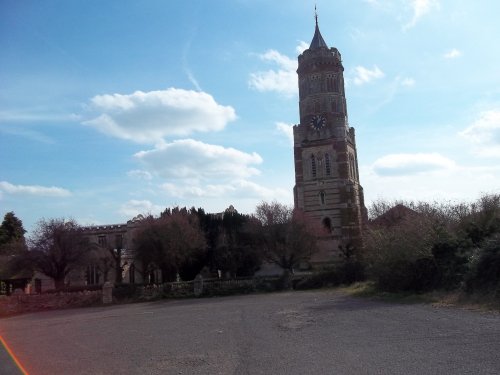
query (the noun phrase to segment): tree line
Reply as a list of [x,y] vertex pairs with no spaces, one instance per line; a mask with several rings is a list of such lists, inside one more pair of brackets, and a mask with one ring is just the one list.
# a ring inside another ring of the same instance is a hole
[[[500,295],[500,194],[488,194],[471,203],[388,202],[380,201],[373,203],[369,209],[370,220],[363,231],[363,245],[357,248],[345,243],[338,250],[339,258],[332,264],[316,270],[313,274],[296,283],[296,287],[312,287],[353,282],[367,279],[373,281],[379,290],[421,292],[438,289],[490,292]],[[191,280],[203,270],[212,274],[218,271],[224,276],[233,277],[252,276],[265,262],[274,264],[284,269],[288,286],[291,281],[290,275],[303,262],[308,262],[317,249],[317,239],[326,233],[300,211],[276,202],[261,202],[252,215],[242,214],[231,208],[220,214],[207,213],[201,208],[168,208],[158,216],[148,215],[141,219],[137,226],[133,244],[135,261],[144,281],[152,270],[160,268],[163,279],[158,281]],[[54,219],[40,221],[29,238],[24,238],[25,231],[20,220],[10,211],[0,227],[0,280],[21,270],[37,270],[54,279],[57,288],[64,288],[64,281],[69,273],[89,263],[98,265],[105,280],[110,269],[115,271],[115,283],[120,283],[123,269],[123,250],[120,244],[101,245],[89,242],[85,232],[74,220]]]
[[[460,289],[470,292],[496,292],[500,298],[500,194],[485,194],[476,201],[469,203],[388,202],[380,201],[373,204],[370,210],[372,223],[364,233],[363,265],[369,278],[374,281],[379,289],[387,291],[400,291],[421,292],[438,289],[453,290]],[[404,214],[399,214],[392,218],[384,213],[391,213],[390,209],[395,207],[404,207]],[[383,218],[382,222],[375,218]]]
[[[147,280],[150,272],[156,269],[161,270],[162,280],[154,280],[159,283],[180,279],[191,280],[202,270],[213,273],[218,271],[224,276],[232,277],[251,276],[258,270],[264,261],[276,264],[289,274],[303,261],[308,260],[316,248],[316,228],[302,213],[278,202],[263,202],[256,209],[256,213],[252,215],[240,214],[231,207],[221,214],[206,213],[202,208],[167,208],[158,216],[148,215],[137,222],[133,239],[134,259],[143,280]],[[69,274],[89,264],[96,265],[106,282],[110,269],[114,270],[116,285],[122,282],[124,248],[121,244],[100,244],[89,241],[88,234],[75,220],[59,219],[43,219],[39,221],[30,237],[24,240],[25,231],[20,220],[11,212],[6,215],[4,221],[6,229],[13,220],[17,229],[16,236],[11,235],[0,245],[0,254],[4,255],[4,267],[0,269],[0,279],[5,279],[23,270],[39,271],[53,279],[56,289],[63,289]]]

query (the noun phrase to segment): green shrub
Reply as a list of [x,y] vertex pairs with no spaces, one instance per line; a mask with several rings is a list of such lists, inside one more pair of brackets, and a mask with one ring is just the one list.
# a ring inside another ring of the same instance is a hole
[[338,282],[336,273],[329,270],[330,271],[324,271],[305,276],[299,279],[293,281],[293,288],[297,290],[315,289],[324,287],[328,285],[338,285]]
[[497,235],[485,242],[483,248],[477,249],[476,253],[472,258],[469,271],[466,277],[466,290],[470,292],[479,290],[486,291],[500,291],[500,235]]
[[467,267],[467,258],[465,250],[461,248],[457,241],[450,240],[448,241],[443,241],[435,243],[432,249],[432,253],[437,266],[438,276],[438,280],[435,280],[437,286],[449,290],[455,289],[459,287],[464,278]]
[[331,286],[348,285],[358,281],[362,281],[365,279],[364,268],[362,263],[354,259],[349,258],[339,262],[336,264],[320,270],[310,275],[305,276],[302,278],[294,281],[293,285],[294,289],[300,290],[309,289],[313,289]]

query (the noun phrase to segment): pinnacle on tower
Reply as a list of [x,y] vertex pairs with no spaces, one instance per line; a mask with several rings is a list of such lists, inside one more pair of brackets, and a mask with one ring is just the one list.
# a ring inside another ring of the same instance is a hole
[[309,48],[309,49],[324,48],[328,48],[328,47],[321,34],[319,30],[318,22],[318,18],[316,9],[316,5],[315,8],[315,32]]

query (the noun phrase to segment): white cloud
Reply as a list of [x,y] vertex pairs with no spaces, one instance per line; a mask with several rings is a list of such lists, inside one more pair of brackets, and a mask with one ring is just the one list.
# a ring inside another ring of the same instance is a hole
[[27,108],[29,109],[15,110],[4,110],[0,111],[0,123],[7,122],[38,122],[42,121],[51,122],[70,122],[82,120],[80,116],[75,114],[68,114],[47,112],[46,110],[42,110],[39,108]]
[[156,215],[160,213],[165,209],[160,206],[154,204],[148,200],[130,200],[122,205],[119,211],[120,214],[128,218],[132,218],[137,216],[141,214],[144,215],[151,214]]
[[408,77],[401,80],[401,85],[405,87],[412,87],[414,86],[416,82],[413,78],[408,78]]
[[373,163],[372,168],[375,173],[380,176],[397,176],[412,175],[431,171],[451,169],[455,167],[455,162],[437,153],[417,153],[413,154],[389,154],[378,159]]
[[478,156],[493,157],[500,157],[500,109],[493,109],[480,113],[479,118],[463,131],[458,134],[467,140],[474,146],[474,151]]
[[[249,82],[249,86],[254,89],[261,92],[272,91],[291,96],[298,92],[297,76],[296,71],[298,62],[282,54],[275,50],[269,50],[265,53],[258,56],[264,61],[275,63],[279,69],[275,70],[260,71],[250,74]],[[300,46],[296,48],[301,48]]]
[[365,193],[365,201],[369,204],[379,199],[393,200],[400,199],[419,201],[471,201],[477,199],[481,193],[500,193],[500,167],[464,167],[458,166],[454,168],[436,170],[407,175],[380,175],[374,171],[372,166],[368,167],[361,166],[360,171],[361,182]]
[[276,128],[278,131],[286,136],[292,146],[293,146],[294,142],[293,133],[293,124],[288,124],[281,122],[277,122],[276,124]]
[[146,181],[152,180],[153,177],[151,173],[147,171],[141,170],[132,170],[127,172],[127,176],[135,178],[142,180],[148,180]]
[[299,41],[299,43],[296,47],[296,51],[298,55],[302,54],[305,50],[309,48],[309,43],[308,43],[304,41]]
[[141,161],[147,170],[164,178],[199,180],[202,179],[219,179],[244,178],[261,173],[251,165],[261,164],[262,158],[256,153],[247,153],[231,148],[227,148],[217,145],[208,144],[190,139],[185,139],[159,145],[151,150],[138,152],[134,156]]
[[19,127],[20,126],[13,127],[8,126],[0,128],[0,132],[6,134],[22,137],[34,141],[49,144],[53,144],[56,142],[52,138],[46,135],[41,132],[27,128]]
[[425,15],[429,13],[434,9],[439,9],[439,0],[407,0],[408,5],[411,9],[412,13],[412,19],[408,23],[404,25],[403,29],[406,30],[415,26],[418,21]]
[[203,91],[196,78],[192,72],[188,67],[184,67],[184,70],[188,78],[188,79],[199,92]]
[[371,70],[362,66],[358,66],[354,68],[355,73],[355,77],[353,79],[355,85],[362,85],[366,83],[368,83],[376,79],[380,79],[380,78],[384,77],[384,73],[375,65]]
[[38,196],[61,197],[67,197],[71,195],[71,192],[65,189],[58,187],[47,187],[36,185],[15,185],[5,181],[0,181],[0,188],[4,193],[11,194],[31,195]]
[[268,200],[283,199],[283,197],[292,196],[288,190],[278,188],[272,189],[264,187],[256,183],[243,179],[238,179],[225,184],[217,184],[195,185],[166,183],[161,187],[170,195],[180,199],[189,198],[217,198],[221,197],[230,198]]
[[459,50],[455,48],[452,49],[443,54],[443,57],[447,59],[454,59],[459,57],[462,56],[462,52]]
[[134,157],[143,164],[143,170],[164,181],[159,185],[166,197],[180,204],[185,204],[189,205],[198,204],[204,207],[216,207],[220,210],[221,202],[233,201],[239,207],[254,207],[260,200],[281,200],[285,198],[289,201],[293,199],[291,191],[280,188],[268,188],[248,179],[261,173],[256,167],[262,162],[262,158],[256,153],[247,153],[236,149],[203,143],[192,139],[185,139],[155,146],[152,150],[138,152]]
[[419,22],[421,18],[435,10],[440,9],[440,0],[362,0],[377,9],[395,16],[397,20],[401,21],[401,20],[410,18],[402,27],[404,31],[414,27]]
[[158,143],[168,136],[183,136],[196,132],[220,131],[231,121],[237,119],[234,109],[229,106],[223,106],[217,103],[212,96],[204,92],[194,91],[172,88],[166,90],[145,92],[137,91],[129,95],[115,94],[97,95],[91,99],[91,108],[101,114],[96,117],[83,123],[95,128],[103,133],[120,138],[142,143]]

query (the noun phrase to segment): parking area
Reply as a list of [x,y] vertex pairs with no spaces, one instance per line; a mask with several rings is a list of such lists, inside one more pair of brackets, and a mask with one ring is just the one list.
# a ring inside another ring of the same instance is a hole
[[294,292],[168,301],[42,312],[0,319],[0,333],[30,374],[213,374],[418,374],[441,373],[466,374],[500,374],[500,315],[452,308],[439,308],[428,305],[401,305],[350,297],[333,290]]

